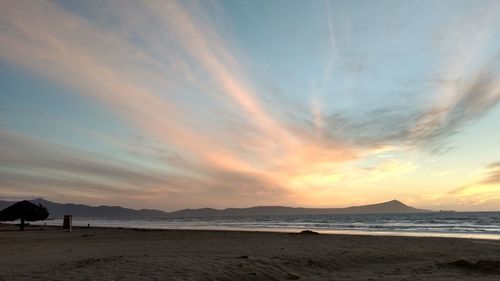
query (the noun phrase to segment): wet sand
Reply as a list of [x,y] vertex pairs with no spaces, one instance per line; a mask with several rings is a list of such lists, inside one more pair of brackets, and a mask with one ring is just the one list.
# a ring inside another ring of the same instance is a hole
[[37,226],[28,227],[27,231],[21,232],[12,226],[0,225],[0,280],[500,280],[500,241],[446,238],[372,236],[250,232],[185,230],[142,230],[111,228],[76,228],[70,233],[51,226],[43,230]]

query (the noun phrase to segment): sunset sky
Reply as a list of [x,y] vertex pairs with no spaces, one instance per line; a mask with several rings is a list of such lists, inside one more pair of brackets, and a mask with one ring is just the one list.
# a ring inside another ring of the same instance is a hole
[[398,199],[409,205],[422,208],[466,210],[500,210],[500,3],[500,1],[451,0],[447,1],[294,1],[244,0],[210,1],[20,1],[0,0],[0,199],[43,198],[54,201],[171,210],[190,207],[244,207],[260,205],[280,205],[314,207],[344,207]]

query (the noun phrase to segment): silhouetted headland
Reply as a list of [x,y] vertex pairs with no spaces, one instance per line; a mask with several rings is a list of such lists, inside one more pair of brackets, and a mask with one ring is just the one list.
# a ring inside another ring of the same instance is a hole
[[[166,212],[158,210],[145,209],[137,210],[115,206],[97,206],[97,207],[80,204],[74,204],[68,203],[64,204],[52,202],[42,199],[36,199],[31,201],[36,204],[41,204],[47,208],[51,214],[51,218],[61,218],[66,214],[71,214],[76,217],[85,218],[151,218],[174,217],[205,217],[228,216],[244,216],[267,215],[310,215],[333,214],[383,214],[431,212],[430,210],[418,209],[407,205],[397,200],[374,204],[359,206],[355,206],[344,208],[311,208],[276,206],[260,206],[245,208],[239,208],[215,209],[211,208],[189,209],[184,209],[172,212]],[[10,201],[0,201],[0,209],[15,203]]]

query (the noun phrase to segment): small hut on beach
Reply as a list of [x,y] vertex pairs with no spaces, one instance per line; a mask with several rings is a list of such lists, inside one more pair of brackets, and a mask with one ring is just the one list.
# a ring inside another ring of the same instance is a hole
[[42,204],[37,205],[29,201],[25,200],[16,203],[0,211],[0,221],[14,221],[19,219],[21,221],[20,226],[20,230],[23,231],[25,226],[25,221],[35,221],[44,220],[50,215],[46,208],[41,205]]

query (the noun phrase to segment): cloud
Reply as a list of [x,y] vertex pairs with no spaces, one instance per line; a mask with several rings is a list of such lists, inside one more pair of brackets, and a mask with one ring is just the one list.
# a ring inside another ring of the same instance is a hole
[[400,145],[421,148],[430,151],[442,149],[446,146],[450,138],[468,125],[478,120],[497,106],[500,101],[500,80],[496,74],[495,63],[500,63],[499,59],[495,57],[492,62],[485,66],[471,77],[465,78],[465,82],[459,83],[450,82],[439,87],[451,87],[453,91],[452,95],[454,99],[451,103],[445,100],[443,104],[429,106],[420,104],[409,105],[405,104],[400,104],[389,107],[365,111],[362,107],[355,113],[345,113],[337,112],[327,117],[325,134],[327,138],[335,139],[367,147],[375,147],[387,145]]
[[222,91],[236,105],[245,113],[245,119],[260,130],[261,143],[259,145],[260,149],[267,148],[269,154],[278,149],[292,151],[301,145],[300,139],[278,120],[274,117],[270,108],[263,105],[246,71],[237,58],[227,40],[221,37],[216,28],[208,21],[200,21],[199,18],[203,18],[204,14],[196,18],[189,14],[189,9],[180,3],[173,1],[169,2],[148,2],[148,8],[161,19],[165,22],[165,26],[177,26],[173,31],[186,52],[209,76],[215,80]]
[[472,204],[477,205],[482,204],[488,201],[495,201],[492,199],[496,199],[500,198],[500,162],[496,162],[488,165],[479,171],[479,178],[472,182],[463,186],[450,191],[448,194],[457,198],[461,200],[466,200]]
[[[144,167],[138,166],[102,155],[58,145],[0,129],[0,166],[3,180],[16,181],[22,181],[27,178],[53,180],[57,178],[65,178],[74,180],[79,179],[82,184],[94,185],[96,190],[100,188],[106,191],[124,191],[128,188],[139,190],[141,185],[149,185],[164,182],[167,177],[168,173],[164,171],[145,170]],[[12,173],[12,177],[7,176]]]
[[[41,2],[23,9],[21,2],[9,3],[4,11],[12,11],[12,13],[3,13],[2,19],[10,32],[1,33],[0,42],[3,50],[12,50],[2,53],[2,57],[46,75],[55,80],[75,87],[83,93],[106,103],[111,109],[155,138],[165,140],[194,159],[198,158],[210,164],[225,165],[234,169],[247,169],[247,165],[228,152],[220,145],[216,145],[211,138],[192,130],[185,124],[187,117],[175,104],[161,96],[155,86],[148,83],[153,80],[161,84],[168,84],[162,73],[155,72],[143,67],[135,69],[134,65],[154,65],[154,59],[149,57],[127,41],[114,35],[98,29],[81,19],[70,14],[53,3]],[[47,68],[48,63],[51,67]]]
[[356,172],[356,174],[352,180],[354,182],[358,181],[361,182],[378,182],[386,179],[400,176],[409,174],[415,172],[419,167],[411,162],[403,161],[395,159],[388,159],[377,163],[377,164],[360,170]]
[[[461,128],[470,123],[477,120],[486,114],[500,102],[500,82],[494,74],[493,70],[487,67],[468,81],[462,85],[456,85],[454,96],[459,97],[451,104],[441,107],[431,109],[424,113],[419,119],[418,125],[411,130],[411,135],[416,143],[423,140],[432,143],[437,142],[457,133]],[[493,62],[499,62],[496,57]]]
[[[498,176],[500,175],[500,166],[498,162],[494,162],[483,167],[471,173],[472,178],[462,181],[458,175],[454,177],[458,183],[453,189],[441,193],[439,187],[443,183],[436,183],[433,187],[431,193],[419,195],[420,199],[428,204],[429,208],[436,209],[455,209],[465,211],[489,211],[498,209],[498,204],[500,197],[500,181]],[[450,173],[445,171],[445,177]],[[445,184],[446,188],[449,184]]]
[[481,182],[483,184],[500,184],[500,162],[497,162],[489,164],[486,168],[487,172],[487,173],[485,177]]
[[[325,137],[340,140],[367,147],[376,147],[386,145],[401,145],[425,150],[429,152],[445,151],[454,135],[490,112],[500,101],[500,85],[499,72],[500,54],[496,48],[490,48],[496,32],[495,28],[498,24],[498,3],[492,2],[475,8],[444,26],[436,26],[433,54],[437,59],[429,63],[429,73],[421,78],[419,87],[409,88],[407,83],[395,84],[390,89],[397,94],[387,93],[378,103],[370,104],[357,103],[354,108],[333,111],[325,116]],[[359,99],[363,98],[363,93],[359,93]],[[373,93],[379,89],[372,89]]]
[[[169,200],[168,208],[187,206],[195,207],[197,203],[211,203],[218,201],[218,207],[233,205],[231,201],[249,204],[253,201],[268,202],[278,197],[286,198],[287,196],[284,189],[261,175],[222,169],[215,166],[209,169],[188,162],[183,164],[190,174],[181,173],[166,169],[153,169],[149,166],[143,166],[91,152],[68,147],[29,137],[16,133],[0,130],[0,185],[2,189],[1,198],[7,198],[23,196],[30,197],[41,196],[58,200],[79,198],[84,201],[97,203],[124,202],[134,205],[133,199],[154,200]],[[174,202],[171,198],[184,198],[183,202]],[[159,206],[163,206],[162,201],[155,201]]]
[[[203,119],[193,119],[192,108],[183,108],[175,95],[163,92],[183,88],[174,78],[180,75],[167,69],[167,74],[172,74],[172,80],[164,73],[156,71],[160,68],[148,49],[140,48],[128,39],[106,29],[99,28],[84,18],[75,15],[52,2],[43,2],[27,5],[20,2],[9,2],[1,12],[1,23],[4,29],[0,35],[1,57],[78,90],[82,94],[92,97],[145,133],[150,138],[158,141],[189,162],[183,169],[188,179],[193,174],[201,175],[207,183],[215,174],[236,175],[231,184],[234,189],[250,181],[246,175],[253,175],[256,182],[266,182],[268,186],[280,189],[287,180],[281,177],[308,166],[318,166],[323,162],[340,163],[354,158],[355,152],[340,144],[322,143],[310,137],[297,135],[273,116],[260,101],[243,68],[227,43],[203,17],[195,18],[187,12],[193,9],[177,2],[149,2],[141,9],[142,13],[134,16],[134,23],[142,28],[146,28],[153,23],[160,34],[146,34],[143,40],[160,51],[181,52],[177,58],[191,67],[201,70],[215,81],[220,90],[216,94],[217,102],[226,105],[222,110],[230,110],[216,113],[219,122],[239,125],[235,127],[224,128],[224,133],[203,126]],[[94,168],[84,159],[68,163],[53,159],[51,163],[54,169],[73,170],[81,169],[88,173],[116,180],[118,175],[124,175],[121,180],[137,183],[147,180],[142,174],[125,174],[103,164]],[[23,165],[40,165],[42,161],[30,163],[27,158],[23,158]],[[180,164],[169,161],[164,165],[175,168]],[[164,38],[171,39],[172,44],[165,45]],[[228,119],[224,119],[224,112],[229,113]],[[231,98],[229,103],[224,97]]]
[[[164,201],[181,206],[197,203],[238,204],[272,202],[295,203],[304,189],[316,192],[337,188],[346,177],[342,172],[342,166],[390,147],[418,148],[439,146],[455,133],[492,110],[500,100],[500,91],[496,73],[497,57],[467,73],[461,70],[467,67],[453,61],[445,63],[439,72],[445,79],[431,89],[443,99],[443,104],[415,103],[411,100],[342,111],[328,111],[328,102],[323,97],[333,77],[337,49],[330,4],[326,2],[326,22],[331,52],[318,87],[306,102],[286,102],[260,86],[230,36],[213,18],[224,18],[219,6],[196,2],[156,1],[125,1],[101,3],[98,7],[79,3],[89,9],[72,9],[58,2],[42,1],[34,2],[20,0],[3,3],[0,12],[0,58],[71,89],[68,94],[77,93],[90,98],[132,126],[140,137],[130,142],[107,140],[153,165],[145,166],[132,165],[91,152],[82,151],[0,129],[0,144],[2,185],[14,192],[16,186],[22,186],[22,192],[48,190],[61,197],[66,186],[77,196],[93,195],[110,196],[118,192],[129,198]],[[404,174],[417,168],[412,163],[390,160],[362,175],[379,180],[391,175]],[[470,42],[463,39],[464,44],[483,44],[489,38],[486,32]],[[474,52],[467,55],[467,62],[476,61],[478,54]]]

